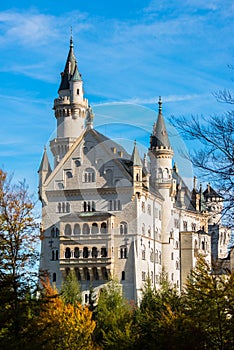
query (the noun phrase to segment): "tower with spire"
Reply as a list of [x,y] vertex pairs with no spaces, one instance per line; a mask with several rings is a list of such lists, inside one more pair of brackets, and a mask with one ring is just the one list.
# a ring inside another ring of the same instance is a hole
[[76,139],[81,135],[85,128],[85,120],[88,107],[88,102],[86,98],[84,98],[84,93],[82,77],[78,69],[77,61],[74,52],[72,35],[70,41],[70,47],[64,70],[61,74],[61,82],[58,91],[58,98],[55,99],[53,108],[57,124],[57,133],[56,138],[53,139],[50,144],[51,150],[54,157],[54,166],[56,167],[67,152]]

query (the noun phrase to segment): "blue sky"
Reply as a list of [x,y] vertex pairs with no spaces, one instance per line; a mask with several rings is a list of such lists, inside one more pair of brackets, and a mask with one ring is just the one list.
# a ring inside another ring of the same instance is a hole
[[[142,147],[147,147],[148,134],[157,115],[157,99],[160,94],[163,99],[163,111],[166,118],[172,115],[179,116],[221,114],[229,107],[216,102],[211,93],[224,88],[233,89],[233,70],[228,69],[228,64],[233,64],[233,18],[234,6],[233,1],[203,0],[164,0],[160,1],[148,0],[123,0],[55,1],[18,1],[8,0],[6,4],[0,3],[0,72],[1,76],[0,93],[1,126],[0,131],[0,165],[7,171],[15,174],[16,179],[25,178],[29,184],[32,192],[37,192],[37,173],[44,146],[50,138],[55,129],[55,120],[52,109],[53,99],[57,97],[57,91],[60,81],[60,72],[63,70],[69,47],[70,27],[72,25],[75,51],[80,71],[83,77],[86,95],[95,112],[95,125],[103,132],[127,141],[137,139]],[[124,131],[127,124],[128,134]],[[129,133],[129,125],[133,127]]]

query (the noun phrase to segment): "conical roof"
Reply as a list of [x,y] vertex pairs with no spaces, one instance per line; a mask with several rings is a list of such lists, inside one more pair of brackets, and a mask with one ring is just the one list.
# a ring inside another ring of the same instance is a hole
[[136,140],[134,143],[134,146],[131,159],[133,163],[133,166],[142,166],[142,163],[139,153],[136,143]]
[[52,172],[48,157],[46,150],[46,148],[44,148],[44,151],[42,159],[40,165],[38,172],[38,173],[43,172],[51,173]]
[[61,83],[59,89],[59,91],[69,89],[69,81],[76,73],[75,78],[76,80],[79,76],[79,80],[81,80],[81,76],[78,70],[76,59],[73,48],[73,40],[71,36],[70,41],[70,47],[64,70],[61,74]]
[[171,148],[170,143],[166,127],[164,119],[162,112],[162,102],[161,97],[159,97],[158,106],[159,104],[159,109],[157,121],[154,125],[153,127],[153,131],[151,137],[151,148],[158,147],[166,147]]

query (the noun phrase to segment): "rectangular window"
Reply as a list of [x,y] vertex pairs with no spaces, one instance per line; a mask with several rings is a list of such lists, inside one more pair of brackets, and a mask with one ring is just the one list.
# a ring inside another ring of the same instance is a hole
[[145,281],[146,279],[146,272],[142,271],[142,281]]

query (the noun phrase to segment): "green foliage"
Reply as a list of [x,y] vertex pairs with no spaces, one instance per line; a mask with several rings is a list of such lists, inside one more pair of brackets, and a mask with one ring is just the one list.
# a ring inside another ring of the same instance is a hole
[[214,349],[234,349],[234,338],[233,334],[234,324],[234,275],[216,275],[211,273],[210,266],[204,259],[200,258],[195,269],[191,273],[187,280],[184,298],[185,312],[186,318],[193,324],[193,328],[199,330],[203,337],[203,347]]
[[95,337],[97,344],[105,349],[132,349],[134,345],[134,335],[132,331],[133,320],[132,315],[132,311],[130,306],[122,296],[121,286],[115,281],[111,279],[101,291],[100,294],[96,311],[96,316],[97,326],[95,332]]
[[38,256],[35,248],[38,241],[37,226],[33,211],[34,205],[28,193],[27,187],[24,182],[17,185],[13,185],[7,174],[0,169],[0,347],[9,349],[14,348],[14,349],[21,348],[25,337],[26,327],[28,320],[28,316],[34,306],[34,301],[30,296],[30,292],[35,285],[36,281],[35,277],[38,273],[33,273],[32,268],[35,264]]
[[71,270],[66,278],[62,284],[61,291],[61,296],[64,302],[67,303],[74,305],[82,302],[82,297],[79,283],[77,280],[77,278],[74,270]]

